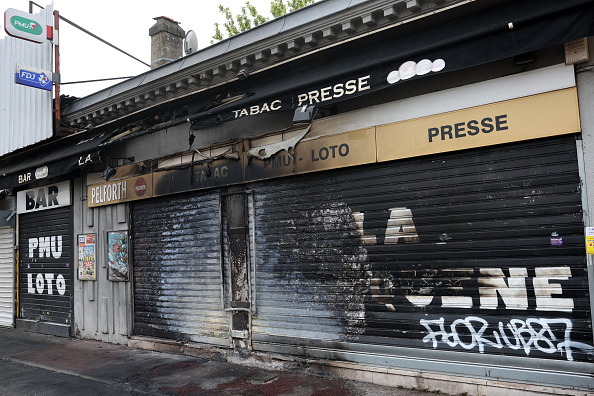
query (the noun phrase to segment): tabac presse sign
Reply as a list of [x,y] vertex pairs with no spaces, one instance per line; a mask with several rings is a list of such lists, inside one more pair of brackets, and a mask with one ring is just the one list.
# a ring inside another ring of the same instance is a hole
[[5,11],[4,18],[5,31],[8,35],[30,41],[37,43],[42,43],[47,39],[46,28],[43,22],[38,16],[14,9],[10,8]]

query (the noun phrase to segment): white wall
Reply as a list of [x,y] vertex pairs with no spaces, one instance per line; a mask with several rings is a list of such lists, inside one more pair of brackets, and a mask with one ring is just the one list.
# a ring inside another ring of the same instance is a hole
[[[50,138],[53,133],[52,127],[53,113],[53,92],[21,85],[15,83],[15,64],[48,71],[53,71],[53,47],[50,41],[39,44],[8,36],[0,41],[0,156]],[[46,21],[46,25],[54,26],[53,5],[51,4],[37,14]],[[4,18],[4,8],[0,14]],[[1,3],[8,8],[8,4]]]
[[[92,339],[119,344],[128,344],[127,336],[132,334],[132,273],[128,282],[116,282],[108,280],[107,271],[107,246],[106,235],[107,231],[115,231],[128,230],[129,206],[124,203],[94,208],[88,208],[86,198],[87,192],[86,183],[83,178],[74,179],[74,238],[73,245],[75,250],[74,305],[75,336],[86,339]],[[96,281],[78,279],[78,234],[96,234],[97,239],[96,248]]]

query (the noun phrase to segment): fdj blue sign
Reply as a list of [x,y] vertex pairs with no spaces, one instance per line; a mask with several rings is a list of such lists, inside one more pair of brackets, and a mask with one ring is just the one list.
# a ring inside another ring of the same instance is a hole
[[18,65],[17,66],[15,76],[15,81],[16,83],[50,91],[52,90],[52,78],[51,80],[52,73],[45,71],[32,68],[24,68]]

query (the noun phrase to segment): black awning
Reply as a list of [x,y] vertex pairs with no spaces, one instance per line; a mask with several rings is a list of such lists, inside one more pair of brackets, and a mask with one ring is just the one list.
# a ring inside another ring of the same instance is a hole
[[91,135],[75,135],[35,148],[14,156],[8,156],[0,162],[0,189],[8,189],[26,185],[38,181],[63,175],[90,164],[100,161],[100,150],[99,145],[111,136],[106,133]]
[[541,0],[537,2],[530,0],[516,0],[489,9],[459,17],[445,23],[431,24],[413,32],[400,33],[396,30],[388,30],[335,47],[324,63],[295,70],[248,88],[240,87],[221,96],[229,101],[220,100],[214,108],[206,106],[204,110],[188,117],[192,122],[192,130],[202,129],[219,123],[257,114],[294,109],[306,105],[323,106],[360,96],[372,94],[389,87],[435,74],[460,70],[524,54],[584,37],[594,35],[594,0]]
[[392,86],[422,80],[425,76],[461,70],[520,55],[594,35],[594,0],[513,0],[501,4],[497,2],[485,8],[471,8],[463,14],[453,11],[424,17],[417,23],[405,24],[365,35],[354,40],[337,44],[261,73],[256,73],[246,78],[136,112],[133,116],[153,121],[155,114],[163,115],[160,119],[172,119],[171,122],[154,125],[148,122],[141,131],[116,138],[105,145],[117,143],[191,121],[191,130],[199,130],[240,118],[292,110],[309,104],[320,107],[366,95],[371,95]]

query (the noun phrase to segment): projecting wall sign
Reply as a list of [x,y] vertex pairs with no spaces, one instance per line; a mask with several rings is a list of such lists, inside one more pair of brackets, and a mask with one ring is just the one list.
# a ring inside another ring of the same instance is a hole
[[38,16],[14,9],[10,8],[5,11],[4,23],[5,27],[5,31],[8,35],[37,43],[42,43],[47,40],[46,33],[46,27],[42,20]]
[[140,176],[134,177],[87,186],[88,207],[94,207],[115,204],[153,197],[153,188],[152,183],[153,179],[152,174],[147,174]]
[[17,64],[15,72],[15,83],[45,90],[52,91],[53,86],[52,81],[53,72],[46,71]]

